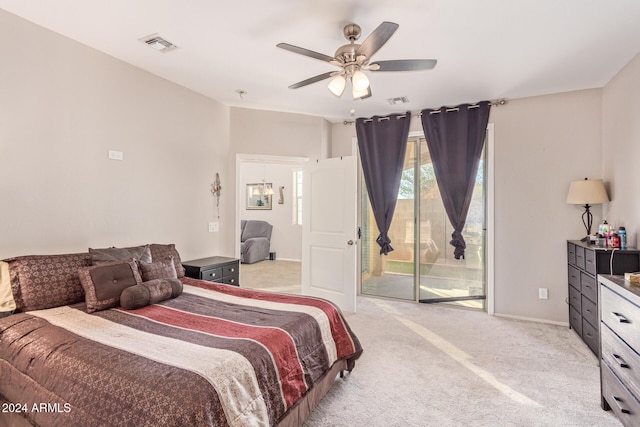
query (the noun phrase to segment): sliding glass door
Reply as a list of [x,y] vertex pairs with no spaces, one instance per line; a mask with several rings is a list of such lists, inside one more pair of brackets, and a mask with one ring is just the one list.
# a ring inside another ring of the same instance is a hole
[[450,244],[452,228],[443,206],[424,136],[409,138],[402,179],[395,212],[389,234],[394,250],[386,256],[379,254],[379,248],[375,241],[378,233],[366,194],[362,198],[362,277],[361,294],[425,302],[443,302],[485,310],[486,280],[486,228],[485,224],[486,210],[485,162],[483,155],[478,172],[472,201],[463,235],[467,244],[465,259],[456,260],[453,254],[454,248]]

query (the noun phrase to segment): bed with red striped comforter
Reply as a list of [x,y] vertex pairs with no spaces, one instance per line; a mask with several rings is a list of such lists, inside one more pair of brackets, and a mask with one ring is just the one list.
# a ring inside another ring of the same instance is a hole
[[136,310],[113,309],[87,314],[83,304],[17,314],[0,320],[0,392],[13,406],[7,408],[18,410],[37,425],[216,426],[274,426],[321,379],[336,361],[346,360],[350,370],[363,350],[340,312],[331,304],[321,299],[253,291],[183,277],[184,291],[181,296]]

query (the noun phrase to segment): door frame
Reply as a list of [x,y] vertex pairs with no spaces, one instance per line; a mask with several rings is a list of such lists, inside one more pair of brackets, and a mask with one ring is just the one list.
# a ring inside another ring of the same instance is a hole
[[234,247],[234,253],[236,258],[240,259],[240,255],[241,247],[240,243],[241,233],[241,214],[245,201],[238,195],[242,194],[242,186],[241,165],[244,163],[253,163],[272,164],[289,165],[293,168],[297,166],[302,167],[310,159],[306,157],[281,156],[252,154],[244,154],[236,153],[235,188],[236,199],[235,208],[235,231],[234,236],[235,240]]

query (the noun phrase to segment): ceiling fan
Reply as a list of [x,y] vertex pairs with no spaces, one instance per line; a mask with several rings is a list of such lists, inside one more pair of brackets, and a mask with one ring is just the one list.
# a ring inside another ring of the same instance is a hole
[[360,44],[354,43],[361,36],[361,27],[355,24],[349,24],[344,27],[343,34],[350,43],[339,47],[333,57],[286,43],[278,43],[277,47],[326,62],[341,68],[339,71],[327,72],[299,82],[289,86],[290,89],[295,89],[333,77],[328,87],[331,92],[338,97],[342,95],[345,89],[347,81],[351,81],[353,99],[363,99],[371,96],[371,90],[368,77],[363,71],[380,71],[384,72],[397,71],[412,71],[433,69],[438,61],[433,59],[412,59],[379,61],[371,62],[372,56],[385,44],[398,28],[398,24],[386,21],[381,24]]

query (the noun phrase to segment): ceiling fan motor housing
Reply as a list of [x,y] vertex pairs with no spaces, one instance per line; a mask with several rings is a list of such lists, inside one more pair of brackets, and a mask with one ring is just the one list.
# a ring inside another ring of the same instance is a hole
[[356,24],[349,24],[344,27],[343,32],[344,35],[346,39],[352,42],[356,40],[360,37],[361,33],[361,27]]

